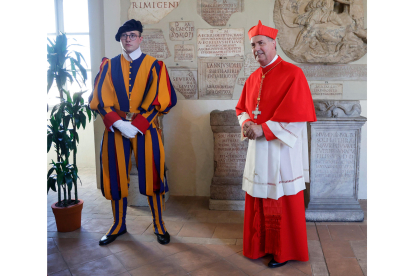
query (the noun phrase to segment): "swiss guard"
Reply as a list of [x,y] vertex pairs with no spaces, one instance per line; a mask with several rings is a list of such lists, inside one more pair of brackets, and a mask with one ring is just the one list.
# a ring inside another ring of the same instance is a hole
[[171,108],[175,106],[177,98],[164,63],[151,56],[142,53],[140,47],[143,29],[141,22],[131,19],[123,24],[118,30],[115,38],[121,45],[123,53],[111,59],[103,58],[99,74],[95,77],[94,89],[89,99],[91,109],[100,113],[105,126],[100,152],[101,180],[101,190],[104,197],[111,201],[114,221],[106,234],[99,240],[99,245],[106,245],[112,242],[119,236],[127,232],[126,223],[127,200],[131,166],[131,154],[133,150],[137,166],[140,193],[147,196],[153,219],[154,232],[160,244],[167,244],[171,239],[162,218],[162,211],[164,207],[164,196],[168,189],[164,172],[165,154],[160,134],[157,129],[157,115],[162,114],[167,114]]

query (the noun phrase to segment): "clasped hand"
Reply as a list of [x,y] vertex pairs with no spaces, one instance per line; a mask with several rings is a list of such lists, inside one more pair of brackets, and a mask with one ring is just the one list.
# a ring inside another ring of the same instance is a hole
[[263,136],[263,131],[262,126],[252,122],[253,121],[247,121],[243,126],[243,130],[244,136],[248,137],[250,140],[254,140],[262,136]]
[[138,131],[138,128],[137,128],[130,123],[132,122],[128,121],[118,120],[112,125],[116,128],[121,132],[122,136],[125,136],[123,137],[131,139],[133,138],[137,135]]

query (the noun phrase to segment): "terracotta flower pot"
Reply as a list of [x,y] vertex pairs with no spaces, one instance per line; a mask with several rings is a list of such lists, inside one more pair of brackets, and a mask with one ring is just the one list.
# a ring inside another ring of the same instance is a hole
[[79,198],[79,203],[68,207],[57,207],[56,204],[57,202],[52,204],[52,208],[55,218],[57,228],[59,232],[70,232],[75,230],[81,227],[81,214],[83,206],[84,201]]

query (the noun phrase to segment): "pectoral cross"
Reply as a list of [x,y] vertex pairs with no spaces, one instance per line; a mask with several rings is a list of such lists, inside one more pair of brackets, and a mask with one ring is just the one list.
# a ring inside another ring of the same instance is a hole
[[256,109],[251,113],[254,114],[254,119],[257,119],[257,116],[261,114],[261,113],[262,112],[257,109],[259,108],[257,104]]

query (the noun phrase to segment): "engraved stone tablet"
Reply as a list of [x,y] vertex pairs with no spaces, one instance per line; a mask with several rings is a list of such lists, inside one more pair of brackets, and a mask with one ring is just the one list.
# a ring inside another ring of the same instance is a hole
[[247,54],[246,54],[245,58],[244,69],[244,74],[247,78],[249,76],[256,70],[260,67],[260,65],[256,60],[253,54],[251,53]]
[[144,29],[146,30],[142,32],[143,40],[141,44],[141,48],[142,52],[156,58],[157,59],[162,60],[167,58],[171,56],[171,55],[164,37],[161,29]]
[[[319,182],[326,185],[320,185],[315,188],[314,193],[320,197],[325,197],[328,195],[332,197],[342,197],[340,196],[350,197],[354,197],[354,186],[352,185],[355,179],[356,172],[355,161],[357,146],[355,136],[356,135],[355,130],[337,130],[316,130],[314,134],[316,144],[315,145],[316,149],[312,173],[314,182]],[[332,183],[335,183],[336,188],[331,190]]]
[[366,117],[348,117],[330,118],[317,116],[317,121],[309,124],[308,132],[310,132],[310,199],[306,213],[306,217],[307,221],[362,221],[364,218],[364,214],[358,202],[359,169],[361,134],[361,129],[366,121]]
[[198,58],[198,69],[199,99],[232,99],[232,97],[236,79],[243,65],[243,58],[232,57],[232,58],[223,59],[215,58]]
[[367,65],[358,64],[346,65],[322,65],[300,64],[294,64],[301,68],[306,77],[308,81],[339,81],[343,80],[348,81],[367,81]]
[[197,90],[197,69],[192,69],[185,67],[169,67],[168,69],[171,80],[174,87],[175,91],[181,94],[187,99],[198,99]]
[[244,56],[244,31],[243,27],[238,29],[197,29],[197,53],[198,57],[204,57],[227,56]]
[[174,60],[175,62],[184,61],[194,61],[195,59],[195,49],[194,45],[188,44],[184,44],[186,45],[175,45],[174,48]]
[[233,13],[239,12],[243,12],[244,6],[244,0],[198,0],[197,9],[197,13],[208,23],[212,26],[225,26]]
[[175,41],[182,41],[191,40],[194,36],[194,22],[192,21],[176,21],[174,22],[170,22],[169,27],[170,25],[170,32],[169,34],[170,40]]
[[237,81],[238,86],[239,85],[244,86],[245,83],[247,79],[247,77],[242,77],[244,78],[238,78]]
[[141,21],[142,24],[153,24],[157,23],[168,14],[179,6],[180,0],[169,0],[157,1],[151,0],[153,1],[143,0],[130,0],[131,4],[128,13],[128,19],[133,19]]
[[342,99],[343,93],[343,84],[337,83],[310,83],[310,88],[313,99]]
[[214,133],[215,146],[214,153],[214,158],[215,167],[214,176],[222,176],[242,177],[243,175],[245,162],[247,151],[248,144],[240,141],[240,133]]
[[242,178],[244,170],[245,159],[247,154],[248,140],[240,141],[241,129],[236,114],[234,110],[227,110],[223,111],[215,110],[210,113],[210,123],[214,138],[214,173],[210,188],[210,197],[209,208],[216,210],[244,210],[243,201],[244,203],[245,193],[242,189]]

